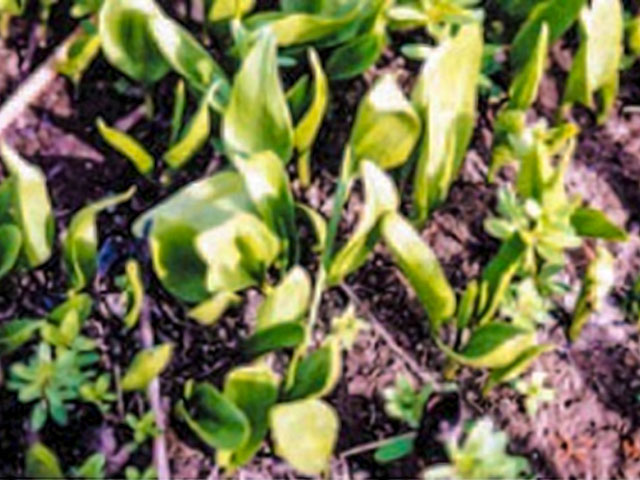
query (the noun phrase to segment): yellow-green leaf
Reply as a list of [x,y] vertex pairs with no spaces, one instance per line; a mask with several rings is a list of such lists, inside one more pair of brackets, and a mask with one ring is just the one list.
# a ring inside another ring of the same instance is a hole
[[600,93],[600,106],[598,116],[600,122],[605,121],[614,105],[617,96],[619,84],[619,71],[624,45],[623,10],[620,0],[593,0],[590,7],[584,7],[580,16],[581,43],[574,60],[567,82],[563,103],[567,104],[580,103],[588,107],[593,107],[593,94]]
[[124,318],[124,323],[127,328],[132,328],[138,323],[143,306],[145,293],[141,273],[140,263],[133,259],[127,261],[125,267],[125,271],[127,282],[127,288],[128,302],[127,311]]
[[280,404],[273,408],[270,415],[270,424],[277,454],[282,457],[296,469],[306,475],[319,475],[328,468],[330,459],[337,440],[339,425],[338,417],[332,407],[322,400],[312,399],[308,399],[295,402]]
[[215,324],[229,308],[240,304],[242,300],[241,297],[234,293],[226,291],[221,291],[216,293],[209,299],[202,302],[188,311],[188,316],[203,325],[209,326]]
[[151,20],[163,14],[152,0],[105,0],[100,11],[98,24],[103,53],[110,63],[130,77],[146,84],[154,83],[163,77],[168,72],[170,67],[159,50],[151,33],[150,24]]
[[596,209],[585,207],[580,207],[575,210],[571,216],[571,223],[577,235],[584,237],[600,238],[611,241],[625,241],[629,238],[627,232],[613,223],[602,211]]
[[259,307],[257,313],[257,329],[258,331],[267,329],[281,323],[293,322],[302,319],[309,307],[309,302],[311,294],[311,279],[305,269],[296,265],[272,291],[268,293],[265,299]]
[[35,443],[27,450],[25,458],[25,474],[28,478],[39,479],[63,479],[64,475],[60,466],[58,458],[53,451],[41,443]]
[[84,73],[95,59],[100,51],[101,44],[100,35],[96,32],[89,33],[84,31],[71,45],[66,53],[66,57],[55,66],[58,72],[68,77],[77,85],[78,85]]
[[437,258],[430,248],[426,245],[418,233],[407,220],[397,213],[388,213],[382,220],[382,233],[385,243],[390,251],[395,262],[407,278],[412,286],[426,311],[434,331],[438,330],[442,323],[453,316],[456,310],[456,297],[443,271]]
[[544,73],[545,65],[547,60],[549,44],[549,29],[547,23],[543,23],[537,38],[534,49],[531,53],[530,57],[519,72],[515,76],[510,87],[509,94],[509,108],[519,110],[527,110],[533,103],[537,96],[540,82]]
[[120,153],[128,159],[141,174],[145,175],[150,174],[154,167],[154,158],[145,148],[142,144],[129,134],[107,125],[102,118],[98,118],[96,124],[99,132],[102,137],[112,148]]
[[208,21],[213,23],[243,16],[245,14],[251,11],[254,7],[255,0],[212,0],[207,16]]
[[16,225],[20,228],[23,244],[23,253],[30,267],[36,267],[47,261],[51,254],[54,226],[51,203],[48,194],[45,175],[37,166],[29,164],[11,147],[6,143],[0,140],[0,155],[9,173],[9,178],[11,194],[11,214]]
[[533,346],[524,351],[513,363],[505,367],[493,370],[490,375],[483,389],[485,393],[489,391],[498,384],[505,383],[517,378],[524,373],[539,356],[556,348],[550,344],[542,344]]
[[342,357],[340,341],[337,337],[329,337],[322,346],[308,355],[298,362],[293,364],[291,368],[295,368],[291,387],[286,390],[285,397],[288,402],[289,401],[305,398],[320,398],[330,393],[335,387],[340,378],[342,371]]
[[277,49],[275,37],[268,31],[261,31],[255,43],[246,57],[234,79],[229,102],[223,117],[222,136],[228,152],[249,155],[270,150],[279,156],[284,164],[290,160],[293,147],[293,133],[292,120],[278,72],[277,57]]
[[352,172],[357,171],[358,163],[362,160],[370,160],[384,170],[393,169],[405,163],[417,142],[420,134],[420,121],[417,114],[405,96],[392,75],[384,75],[371,88],[360,104],[352,130],[349,144],[352,151]]
[[42,320],[32,319],[16,319],[0,325],[0,355],[11,353],[32,339],[36,332],[40,329],[43,324]]
[[16,263],[19,257],[22,246],[22,235],[18,227],[12,224],[0,225],[0,279],[8,273],[9,273]]
[[138,352],[135,356],[125,375],[122,380],[121,386],[124,391],[143,390],[166,368],[170,361],[173,348],[171,344],[163,344]]
[[456,36],[445,41],[436,48],[423,67],[413,92],[413,100],[423,120],[425,132],[419,150],[418,160],[414,176],[414,189],[413,193],[415,214],[419,225],[426,220],[431,209],[446,199],[451,185],[455,179],[462,164],[473,132],[478,83],[483,49],[482,27],[478,24],[474,23],[462,26]]

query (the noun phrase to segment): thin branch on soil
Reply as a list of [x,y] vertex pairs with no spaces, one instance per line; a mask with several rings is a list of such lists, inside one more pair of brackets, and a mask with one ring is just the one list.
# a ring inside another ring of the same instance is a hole
[[121,118],[114,122],[114,127],[125,132],[129,130],[138,123],[145,118],[146,114],[146,105],[143,103],[133,110]]
[[[156,377],[149,386],[147,392],[150,405],[155,417],[160,433],[154,438],[153,449],[153,459],[159,480],[170,480],[171,478],[167,453],[166,440],[167,419],[162,406],[159,377]],[[144,348],[151,348],[154,343],[153,332],[149,316],[150,314],[148,302],[146,299],[140,317],[140,325],[141,337]]]
[[435,376],[420,366],[417,361],[402,348],[384,326],[377,318],[371,310],[368,305],[362,302],[350,286],[342,283],[341,288],[349,298],[363,313],[371,325],[376,334],[384,340],[392,351],[405,363],[408,368],[420,381],[430,384],[436,388],[440,385],[440,381],[436,380]]
[[56,65],[66,57],[68,49],[77,38],[83,31],[83,27],[77,27],[55,50],[44,63],[39,66],[30,76],[26,78],[18,88],[0,108],[0,138],[2,138],[7,130],[22,114],[29,106],[36,102],[38,98],[58,75]]
[[349,457],[360,454],[375,450],[393,440],[416,438],[417,434],[416,432],[410,432],[408,433],[371,442],[359,445],[342,452],[339,456],[340,460],[345,460]]

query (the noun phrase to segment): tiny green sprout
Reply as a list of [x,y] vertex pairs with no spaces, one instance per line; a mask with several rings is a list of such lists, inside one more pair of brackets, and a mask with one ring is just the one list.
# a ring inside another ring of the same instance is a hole
[[116,400],[116,396],[110,389],[110,375],[105,373],[101,375],[94,381],[88,381],[80,387],[79,392],[81,399],[86,402],[94,404],[103,414],[108,412],[110,408],[110,404]]
[[152,466],[150,466],[145,469],[141,471],[137,467],[133,466],[127,466],[125,469],[125,480],[156,480],[158,477],[156,469]]
[[527,413],[530,417],[534,417],[542,404],[553,401],[555,397],[555,389],[545,386],[545,382],[548,376],[546,372],[540,371],[536,371],[531,374],[530,379],[519,379],[513,384],[516,391],[525,397],[524,402]]
[[495,429],[492,421],[488,418],[482,418],[473,424],[463,441],[453,438],[446,445],[451,464],[437,465],[428,468],[423,474],[423,480],[441,480],[448,479],[455,480],[478,479],[511,479],[520,478],[529,471],[528,461],[524,457],[512,456],[507,452],[508,438],[506,434]]
[[403,421],[413,428],[418,428],[422,415],[425,404],[433,392],[433,387],[427,384],[418,390],[414,387],[407,376],[403,375],[399,375],[396,379],[395,384],[383,391],[383,396],[385,400],[385,412],[391,417]]
[[342,346],[345,350],[350,350],[356,342],[359,334],[369,329],[369,325],[356,315],[355,307],[353,304],[349,304],[342,314],[334,318],[332,321],[331,333],[339,339]]
[[152,411],[148,411],[140,417],[138,417],[133,414],[127,414],[125,418],[125,422],[129,428],[133,431],[133,439],[135,447],[136,448],[144,444],[148,441],[158,436],[161,432],[157,425],[155,416]]

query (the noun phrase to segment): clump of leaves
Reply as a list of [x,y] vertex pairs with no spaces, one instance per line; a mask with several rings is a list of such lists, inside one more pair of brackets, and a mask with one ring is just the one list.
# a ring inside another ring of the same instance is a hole
[[383,395],[385,402],[385,412],[391,417],[403,421],[413,428],[418,428],[421,419],[425,404],[433,392],[432,385],[426,385],[418,390],[413,386],[408,378],[403,375],[399,375],[396,380],[394,385],[384,390]]
[[443,479],[475,479],[484,478],[505,479],[520,478],[529,472],[529,465],[525,458],[511,455],[507,452],[508,438],[505,433],[495,430],[493,423],[489,418],[483,418],[473,423],[463,439],[452,438],[446,445],[450,461],[448,465],[437,465],[430,467],[423,473],[423,477],[428,480]]
[[65,476],[61,467],[60,462],[55,453],[42,443],[34,443],[27,451],[25,457],[25,473],[28,478],[45,478],[52,479],[75,478],[81,479],[88,478],[99,480],[105,478],[105,473],[106,459],[103,454],[98,453],[90,456],[80,465],[73,467],[69,470],[69,474]]

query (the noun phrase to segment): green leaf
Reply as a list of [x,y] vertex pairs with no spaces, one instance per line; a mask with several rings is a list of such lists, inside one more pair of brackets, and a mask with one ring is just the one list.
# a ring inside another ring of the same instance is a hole
[[527,246],[518,233],[515,233],[505,242],[501,246],[497,254],[487,266],[483,272],[482,279],[482,287],[486,292],[488,304],[481,306],[481,317],[478,323],[483,324],[492,320],[503,299],[512,279],[522,262]]
[[11,196],[11,212],[14,222],[20,229],[22,235],[23,245],[22,252],[29,266],[33,268],[41,265],[50,258],[53,239],[54,226],[51,202],[48,194],[45,175],[39,168],[26,162],[15,150],[6,143],[1,140],[0,145],[0,155],[9,173],[9,177]]
[[105,478],[106,457],[101,453],[97,453],[92,455],[79,467],[73,470],[73,477],[81,479],[91,479],[96,480]]
[[290,401],[305,398],[320,398],[330,393],[335,387],[340,377],[342,370],[342,357],[340,343],[336,337],[329,337],[322,346],[305,357],[300,362],[292,364],[291,368],[295,368],[292,385],[285,393],[285,400]]
[[251,358],[258,357],[270,352],[282,349],[294,348],[301,344],[305,337],[305,327],[299,320],[293,322],[279,323],[264,329],[258,331],[245,341],[242,348],[246,355]]
[[306,205],[301,203],[297,203],[296,208],[300,216],[304,217],[304,218],[311,227],[316,240],[316,244],[312,247],[312,251],[317,252],[321,252],[326,242],[327,234],[327,223],[324,217],[319,213],[317,211]]
[[121,382],[121,386],[124,391],[143,390],[166,368],[170,361],[173,348],[171,344],[163,344],[138,352],[135,356]]
[[207,142],[210,136],[211,124],[211,117],[209,108],[209,100],[220,84],[214,84],[207,94],[202,98],[197,111],[186,127],[182,136],[163,156],[166,163],[173,169],[178,169],[185,165]]
[[266,151],[251,155],[248,159],[236,158],[235,163],[238,170],[244,179],[245,187],[253,203],[266,225],[279,236],[283,243],[283,252],[290,261],[294,259],[298,241],[297,227],[295,219],[295,205],[287,173],[284,164],[273,152]]
[[434,331],[438,330],[444,321],[450,318],[455,314],[456,306],[456,297],[443,271],[437,258],[407,220],[397,213],[389,213],[382,219],[382,233],[385,243],[390,251],[395,262],[411,284],[427,313]]
[[531,347],[535,344],[535,333],[508,323],[495,322],[482,326],[474,330],[469,341],[459,354],[437,340],[439,347],[450,357],[461,364],[477,368],[504,368],[512,363]]
[[477,24],[470,24],[462,27],[456,36],[445,41],[436,48],[423,67],[413,92],[413,101],[423,120],[425,132],[419,149],[417,165],[414,176],[414,210],[418,223],[424,223],[431,209],[445,200],[450,187],[463,163],[467,148],[472,136],[476,106],[477,88],[483,51],[482,28]]
[[234,293],[225,291],[221,291],[216,293],[209,299],[197,305],[188,312],[188,316],[203,325],[209,326],[215,324],[230,307],[237,306],[242,302],[242,298]]
[[240,18],[250,11],[254,9],[255,0],[212,0],[208,12],[207,17],[208,21],[213,23],[232,19],[233,18]]
[[389,441],[381,446],[375,451],[374,458],[377,463],[383,464],[393,462],[409,455],[413,452],[415,441],[414,437],[403,436],[389,439]]
[[526,21],[521,27],[512,43],[511,50],[511,64],[515,70],[519,70],[526,64],[535,48],[541,27],[545,22],[549,29],[549,45],[555,43],[575,22],[586,0],[545,0],[538,3],[531,11]]
[[70,311],[75,311],[77,314],[81,324],[83,324],[90,314],[93,304],[92,298],[87,294],[72,294],[67,300],[59,305],[53,310],[50,313],[48,319],[55,323],[61,323]]
[[271,409],[270,422],[276,453],[283,458],[297,470],[306,475],[317,475],[328,469],[329,461],[336,443],[339,429],[339,419],[333,408],[324,401],[315,399],[307,399],[295,402],[280,404]]
[[181,129],[183,120],[184,113],[186,106],[186,93],[184,80],[180,79],[176,84],[174,95],[174,99],[173,110],[171,120],[171,133],[169,141],[169,145],[173,145],[177,139]]
[[28,478],[41,479],[63,479],[64,475],[62,471],[57,457],[54,452],[43,444],[38,442],[30,446],[26,453],[25,460],[25,474]]
[[467,286],[458,305],[457,316],[457,327],[462,329],[467,327],[476,312],[477,303],[479,294],[479,286],[477,280],[472,280]]
[[258,307],[257,314],[257,331],[261,331],[282,323],[294,322],[302,319],[309,307],[309,303],[311,295],[311,281],[309,275],[304,268],[297,266],[293,268],[275,288],[269,292],[262,304]]
[[225,380],[224,391],[224,396],[238,407],[248,419],[250,427],[250,434],[247,440],[239,447],[233,450],[224,450],[218,451],[218,464],[224,467],[234,468],[245,464],[252,458],[259,449],[267,432],[269,411],[275,404],[277,400],[279,379],[268,367],[264,366],[239,367],[231,371]]
[[223,116],[222,134],[226,149],[231,153],[238,153],[249,155],[269,150],[277,154],[284,163],[290,160],[293,147],[293,130],[291,117],[281,82],[278,74],[276,41],[273,35],[267,31],[262,31],[234,79],[229,104]]
[[279,240],[258,217],[239,173],[226,171],[195,182],[183,188],[141,216],[134,224],[134,233],[141,237],[150,224],[149,241],[154,270],[166,289],[186,302],[203,302],[219,291],[234,292],[262,282],[266,270],[279,255],[281,247]]
[[295,127],[294,134],[294,145],[299,155],[298,168],[298,174],[303,186],[308,186],[311,180],[310,165],[310,158],[313,145],[327,110],[329,99],[329,89],[328,80],[322,68],[320,59],[316,51],[311,48],[308,52],[309,63],[311,67],[314,81],[311,104],[305,113],[298,121]]
[[76,86],[78,85],[84,73],[89,67],[100,51],[101,45],[100,37],[97,32],[88,33],[84,31],[71,45],[67,50],[65,58],[56,64],[56,70],[60,73],[70,78]]
[[138,323],[142,310],[144,302],[144,285],[142,280],[140,263],[133,259],[127,261],[125,267],[125,271],[127,282],[128,304],[127,311],[124,318],[124,323],[127,328],[132,328]]
[[98,26],[104,55],[111,64],[133,79],[148,84],[152,84],[163,78],[170,68],[157,46],[150,27],[151,20],[163,14],[152,0],[105,0],[99,14],[99,21]]
[[9,273],[16,263],[19,257],[22,246],[22,235],[19,228],[12,224],[0,225],[0,278]]
[[569,332],[570,341],[576,341],[591,315],[596,313],[603,307],[605,300],[614,284],[615,277],[614,266],[615,261],[612,255],[605,247],[599,246],[597,249],[595,258],[591,261],[586,271],[581,290],[574,309],[573,317]]
[[511,364],[504,367],[493,370],[489,376],[483,390],[485,394],[497,385],[513,380],[522,375],[539,356],[556,348],[550,344],[543,344],[541,345],[534,345],[526,350],[515,360]]
[[420,121],[416,113],[391,75],[383,75],[373,86],[359,105],[354,124],[352,128],[349,144],[352,151],[353,161],[351,172],[356,171],[361,160],[369,160],[385,170],[393,169],[405,163],[417,142],[420,132]]
[[31,340],[39,329],[43,324],[42,320],[30,319],[16,319],[0,325],[0,355],[5,355],[14,351]]
[[543,76],[548,54],[549,42],[549,29],[547,23],[542,23],[535,45],[530,57],[513,79],[509,92],[509,108],[519,110],[526,110],[530,108],[537,96],[540,83]]
[[136,188],[132,187],[127,191],[114,196],[108,197],[85,207],[75,214],[70,223],[64,241],[63,250],[65,266],[71,277],[70,281],[72,289],[76,291],[84,289],[95,275],[98,265],[98,236],[96,218],[101,211],[127,201],[134,195]]
[[601,211],[596,209],[585,207],[579,207],[571,216],[571,223],[577,235],[584,237],[600,238],[611,241],[621,241],[623,242],[628,240],[628,235],[626,231],[616,225]]
[[581,34],[581,43],[576,55],[568,79],[563,104],[568,105],[575,103],[581,103],[588,107],[593,107],[593,94],[600,93],[600,106],[597,119],[601,123],[605,121],[614,105],[617,96],[619,85],[619,71],[624,47],[623,10],[620,0],[592,0],[590,8],[586,7],[582,10],[580,18]]
[[176,408],[178,414],[198,437],[212,448],[221,449],[236,449],[246,442],[250,433],[249,421],[243,412],[230,400],[213,386],[207,383],[198,383],[184,400],[179,402]]
[[327,72],[330,77],[335,80],[342,80],[354,77],[363,73],[375,64],[382,54],[387,45],[387,38],[385,30],[368,32],[352,39],[334,50],[327,61]]
[[110,127],[104,122],[102,118],[98,118],[96,124],[99,132],[103,139],[107,144],[127,158],[141,174],[146,175],[152,172],[155,162],[153,157],[140,142],[130,135],[115,128]]
[[173,19],[163,14],[158,14],[150,17],[148,28],[156,45],[166,62],[179,74],[184,77],[191,87],[204,94],[214,82],[220,84],[220,98],[225,99],[228,93],[228,81],[224,71],[211,56],[186,29]]
[[379,238],[379,224],[382,217],[388,212],[395,212],[399,207],[400,201],[396,187],[391,178],[374,163],[367,161],[362,161],[360,168],[365,190],[365,201],[362,214],[356,229],[345,245],[341,248],[332,260],[327,279],[329,285],[336,285],[342,282],[346,276],[358,269],[364,264]]

